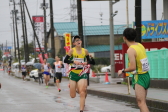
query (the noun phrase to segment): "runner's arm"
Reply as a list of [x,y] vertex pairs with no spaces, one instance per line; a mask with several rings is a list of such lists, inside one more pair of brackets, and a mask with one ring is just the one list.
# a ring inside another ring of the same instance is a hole
[[119,70],[118,73],[119,75],[125,72],[131,72],[135,70],[136,70],[136,52],[133,48],[129,48],[127,51],[128,56],[130,64],[129,67],[123,70]]
[[86,63],[87,64],[91,64],[91,62],[88,51],[86,48],[85,50],[87,62],[85,62],[84,61],[84,66],[85,64]]
[[90,64],[95,65],[95,61],[91,55],[90,56]]
[[128,56],[130,64],[129,67],[123,70],[119,70],[118,73],[118,75],[122,74],[124,72],[131,72],[135,70],[136,70],[136,52],[133,48],[129,48],[127,51]]
[[62,61],[60,61],[61,63],[61,68],[64,68],[64,65]]
[[131,72],[135,70],[136,70],[136,52],[133,48],[129,48],[127,52],[130,63],[129,67],[124,70],[126,72]]
[[69,63],[74,63],[74,61],[70,60],[69,59],[72,54],[73,50],[74,49],[71,49],[66,56],[64,60],[64,63],[71,64]]
[[51,67],[49,63],[48,62],[49,72],[51,68]]

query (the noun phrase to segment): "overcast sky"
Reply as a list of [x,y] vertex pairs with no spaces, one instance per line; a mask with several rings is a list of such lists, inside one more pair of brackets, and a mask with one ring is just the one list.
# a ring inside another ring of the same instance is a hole
[[[83,17],[83,21],[85,21],[85,26],[90,26],[101,25],[100,16],[100,12],[104,13],[103,14],[102,19],[103,17],[102,25],[108,25],[109,23],[109,3],[108,1],[102,2],[91,2],[83,1],[82,3]],[[3,43],[5,44],[7,39],[8,45],[12,45],[13,35],[12,29],[11,25],[12,21],[10,13],[13,8],[13,4],[9,6],[9,0],[0,0],[1,1],[0,8],[0,44]],[[54,22],[70,22],[70,0],[53,0],[54,16]],[[121,1],[115,4],[114,3],[113,9],[114,11],[118,10],[118,14],[114,17],[114,23],[115,25],[122,24],[126,24],[126,0],[119,0]],[[40,3],[44,2],[42,0],[25,0],[29,9],[31,16],[34,15],[43,15],[43,11],[44,10],[40,9]],[[152,20],[151,19],[151,5],[150,0],[142,0],[142,21]],[[129,23],[132,23],[135,19],[134,15],[135,13],[135,7],[134,9],[135,4],[134,0],[128,0],[129,2]],[[157,0],[157,18],[159,21],[162,17],[163,7],[163,0]],[[29,41],[32,40],[32,30],[30,22],[28,18],[27,13],[26,15]],[[19,35],[19,39],[21,39],[22,32],[21,31],[21,24],[18,24]],[[48,23],[50,19],[49,16],[49,9],[47,9],[47,21]],[[46,0],[47,3],[49,3],[49,0]],[[18,5],[16,9],[19,9]],[[16,0],[16,2],[18,1],[20,0]]]

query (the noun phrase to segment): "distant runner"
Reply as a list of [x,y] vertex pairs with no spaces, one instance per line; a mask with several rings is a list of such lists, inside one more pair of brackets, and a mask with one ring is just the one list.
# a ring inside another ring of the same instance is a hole
[[11,66],[8,66],[8,75],[10,75],[11,71]]
[[55,58],[56,62],[54,62],[55,68],[55,77],[56,81],[54,82],[56,82],[56,86],[57,86],[59,92],[61,92],[60,85],[59,83],[61,83],[62,77],[62,70],[63,64],[61,60],[60,62],[60,59],[57,55]]
[[49,74],[50,68],[50,64],[46,62],[48,61],[45,59],[44,60],[44,64],[42,66],[44,70],[44,72],[43,72],[46,85],[46,88],[48,88],[48,83],[50,79],[50,72]]
[[25,81],[26,73],[26,66],[24,65],[22,65],[21,69],[22,73],[22,77],[23,81]]

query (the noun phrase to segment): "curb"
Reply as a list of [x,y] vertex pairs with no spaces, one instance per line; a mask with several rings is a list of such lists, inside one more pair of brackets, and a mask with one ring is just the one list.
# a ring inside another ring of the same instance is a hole
[[[136,99],[134,95],[130,95],[118,93],[115,93],[104,91],[99,90],[99,91],[91,89],[88,89],[87,92],[88,94],[95,95],[101,97],[107,98],[109,99],[122,101],[132,103],[137,105]],[[168,110],[168,103],[167,101],[163,101],[155,99],[148,98],[146,99],[147,105],[148,107],[153,108],[160,110]]]

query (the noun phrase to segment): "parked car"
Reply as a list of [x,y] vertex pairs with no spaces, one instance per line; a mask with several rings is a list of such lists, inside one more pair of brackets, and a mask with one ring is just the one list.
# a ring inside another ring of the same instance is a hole
[[32,70],[29,74],[30,78],[34,78],[34,79],[38,78],[38,69],[34,69],[36,70]]
[[[25,65],[25,60],[20,60],[21,65]],[[16,62],[12,64],[15,65],[15,66],[20,64],[18,63],[20,62]]]
[[[33,58],[28,62],[27,61],[26,65],[32,65],[32,67],[35,62],[35,58]],[[36,59],[39,63],[39,58],[37,58]]]
[[107,66],[101,68],[101,72],[110,72],[111,70],[111,65]]
[[[29,78],[34,78],[35,79],[39,77],[38,73],[39,75],[39,73],[38,69],[34,69],[36,70],[32,70],[29,75],[31,77]],[[52,79],[54,76],[54,75],[50,69],[50,74]],[[40,73],[41,73],[41,72],[40,71]]]

